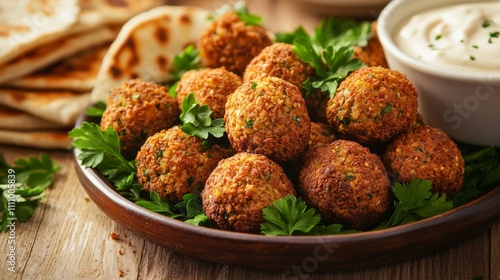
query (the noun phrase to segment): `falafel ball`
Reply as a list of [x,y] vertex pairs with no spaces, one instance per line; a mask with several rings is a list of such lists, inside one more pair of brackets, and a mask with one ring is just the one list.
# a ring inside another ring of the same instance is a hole
[[284,43],[275,43],[263,49],[260,54],[253,58],[246,68],[243,77],[243,81],[249,81],[259,77],[271,76],[281,78],[297,86],[304,95],[306,91],[302,86],[303,82],[315,74],[315,70],[307,63],[299,59],[299,57],[293,52],[293,45]]
[[141,148],[136,158],[137,174],[138,181],[146,191],[150,192],[154,191],[159,194],[162,199],[166,197],[175,203],[181,201],[184,195],[190,193],[200,193],[204,186],[207,178],[220,160],[233,154],[232,150],[227,149],[217,145],[214,145],[209,148],[204,148],[200,138],[186,135],[178,126],[173,126],[172,128],[159,132],[148,138],[146,142]]
[[209,219],[215,223],[218,228],[226,230],[241,232],[256,233],[260,232],[260,224],[264,222],[262,209],[267,206],[272,205],[274,201],[284,197],[288,194],[296,195],[295,189],[280,166],[263,155],[243,152],[220,161],[218,165],[210,175],[206,182],[205,188],[202,192],[203,209]]
[[329,144],[318,148],[307,158],[300,174],[298,191],[309,206],[315,208],[325,221],[332,223],[339,223],[347,227],[351,227],[358,230],[365,230],[374,226],[382,220],[390,211],[392,198],[389,179],[385,168],[380,158],[358,143],[353,141],[343,140],[337,140]]
[[229,141],[234,149],[239,152],[252,152],[266,155],[272,160],[280,163],[294,158],[301,155],[306,148],[310,135],[310,121],[304,99],[296,86],[282,79],[274,77],[262,77],[242,84],[234,93],[229,96],[226,105],[226,111],[224,119]]
[[386,142],[396,135],[408,129],[415,122],[417,114],[417,92],[413,84],[401,72],[378,66],[376,67],[364,67],[352,73],[342,81],[337,90],[334,97],[329,100],[326,112],[327,118],[331,126],[344,138],[350,139],[365,144],[373,144]]
[[198,48],[202,63],[205,67],[216,68],[224,66],[228,70],[233,72],[241,76],[249,62],[262,51],[263,48],[272,44],[272,41],[263,27],[256,25],[248,25],[239,18],[238,14],[234,11],[228,11],[215,19],[201,34],[198,44]]
[[106,102],[106,108],[102,116],[100,125],[103,130],[110,126],[117,132],[120,139],[121,149],[122,154],[128,158],[135,158],[138,151],[148,137],[163,129],[167,129],[178,123],[180,111],[176,100],[169,95],[165,87],[159,84],[151,82],[146,82],[138,79],[135,79],[124,82],[118,87],[113,89]]
[[464,177],[464,160],[459,149],[454,141],[449,136],[439,129],[427,125],[421,124],[397,136],[388,146],[382,158],[390,175],[395,181],[409,183],[415,178],[423,180],[428,180],[432,182],[433,192],[455,196],[460,190],[463,184]]
[[182,103],[185,97],[192,93],[197,101],[201,105],[207,105],[212,112],[212,119],[223,118],[225,110],[224,108],[228,95],[233,93],[242,83],[241,77],[221,67],[222,68],[210,68],[188,71],[182,75],[176,89],[176,97],[180,111],[182,108]]

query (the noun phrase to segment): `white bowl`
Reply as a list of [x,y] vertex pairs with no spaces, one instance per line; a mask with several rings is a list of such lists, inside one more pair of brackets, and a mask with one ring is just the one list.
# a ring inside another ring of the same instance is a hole
[[444,6],[470,2],[466,0],[394,0],[385,7],[378,18],[378,35],[384,50],[389,67],[404,73],[413,82],[419,93],[419,112],[427,124],[441,129],[455,140],[471,144],[500,146],[500,72],[489,74],[454,71],[441,68],[431,65],[409,56],[398,47],[394,40],[395,34],[406,20],[420,12]]

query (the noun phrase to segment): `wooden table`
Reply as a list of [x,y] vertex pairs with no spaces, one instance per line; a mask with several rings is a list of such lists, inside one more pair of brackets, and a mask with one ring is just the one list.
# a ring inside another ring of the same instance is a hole
[[[16,261],[15,272],[8,271],[7,254],[9,247],[7,233],[0,233],[0,250],[2,254],[0,265],[0,279],[7,279],[222,279],[284,279],[284,271],[264,271],[211,263],[197,260],[175,253],[151,243],[135,235],[103,214],[88,197],[77,179],[71,151],[47,151],[54,160],[64,167],[56,176],[53,186],[47,191],[44,199],[39,205],[33,217],[29,222],[16,224],[15,232],[16,248],[15,246]],[[326,273],[301,275],[295,279],[500,279],[500,220],[482,233],[453,247],[443,251],[397,263],[354,271],[342,271]],[[291,30],[299,23],[310,29],[322,17],[286,1],[249,1],[251,11],[261,15],[272,30]],[[40,150],[2,146],[0,151],[9,163],[20,157],[39,156]],[[170,1],[170,3],[197,4],[207,8],[213,8],[226,1]],[[110,238],[111,233],[120,234],[118,239]]]

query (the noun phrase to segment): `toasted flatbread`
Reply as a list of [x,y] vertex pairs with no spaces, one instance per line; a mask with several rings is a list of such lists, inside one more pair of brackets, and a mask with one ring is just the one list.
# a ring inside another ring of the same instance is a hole
[[142,13],[129,20],[123,27],[115,40],[104,57],[98,75],[96,84],[91,95],[92,101],[105,100],[109,94],[110,90],[118,86],[124,81],[134,78],[138,78],[148,81],[163,82],[169,79],[169,70],[174,56],[182,51],[187,45],[196,43],[200,34],[207,27],[209,11],[200,8],[183,6],[161,6]]
[[78,0],[2,0],[0,3],[0,65],[5,62],[32,48],[57,38],[69,30],[78,20],[80,9]]
[[68,127],[68,126],[57,123],[51,122],[21,111],[0,105],[0,130],[27,131],[37,130],[58,129]]
[[97,30],[86,32],[82,34],[76,34],[57,41],[46,44],[24,54],[24,55],[9,61],[0,67],[0,83],[2,83],[15,79],[44,68],[55,62],[89,48],[111,41],[115,38],[117,33],[116,29],[109,27],[105,27]]
[[0,144],[5,145],[13,145],[22,147],[26,147],[44,149],[68,149],[71,144],[71,138],[69,138],[67,130],[59,130],[37,131],[22,132],[18,131],[0,130]]
[[24,90],[0,88],[0,104],[12,108],[25,112],[49,121],[64,125],[70,125],[74,124],[79,113],[83,111],[90,101],[90,93],[84,93],[80,94],[69,91],[28,91]]
[[110,44],[106,43],[95,47],[91,48],[72,56],[66,58],[48,67],[26,76],[20,77],[4,84],[6,85],[18,88],[31,89],[52,89],[71,90],[85,92],[90,92],[95,84],[97,74],[101,64],[102,59],[107,51]]

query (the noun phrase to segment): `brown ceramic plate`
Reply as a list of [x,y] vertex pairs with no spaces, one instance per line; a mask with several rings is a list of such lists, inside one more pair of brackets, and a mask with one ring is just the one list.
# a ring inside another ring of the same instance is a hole
[[[81,151],[75,150],[76,171],[82,185],[89,196],[105,214],[120,224],[151,242],[191,257],[217,263],[242,266],[254,268],[280,270],[293,276],[297,271],[310,272],[318,270],[329,270],[352,269],[396,262],[443,249],[483,231],[500,217],[500,186],[485,195],[467,204],[437,216],[409,224],[388,229],[343,235],[278,237],[230,232],[191,225],[150,211],[137,205],[123,197],[114,190],[114,186],[94,170],[83,167],[76,158]],[[85,119],[82,116],[77,126]]]

